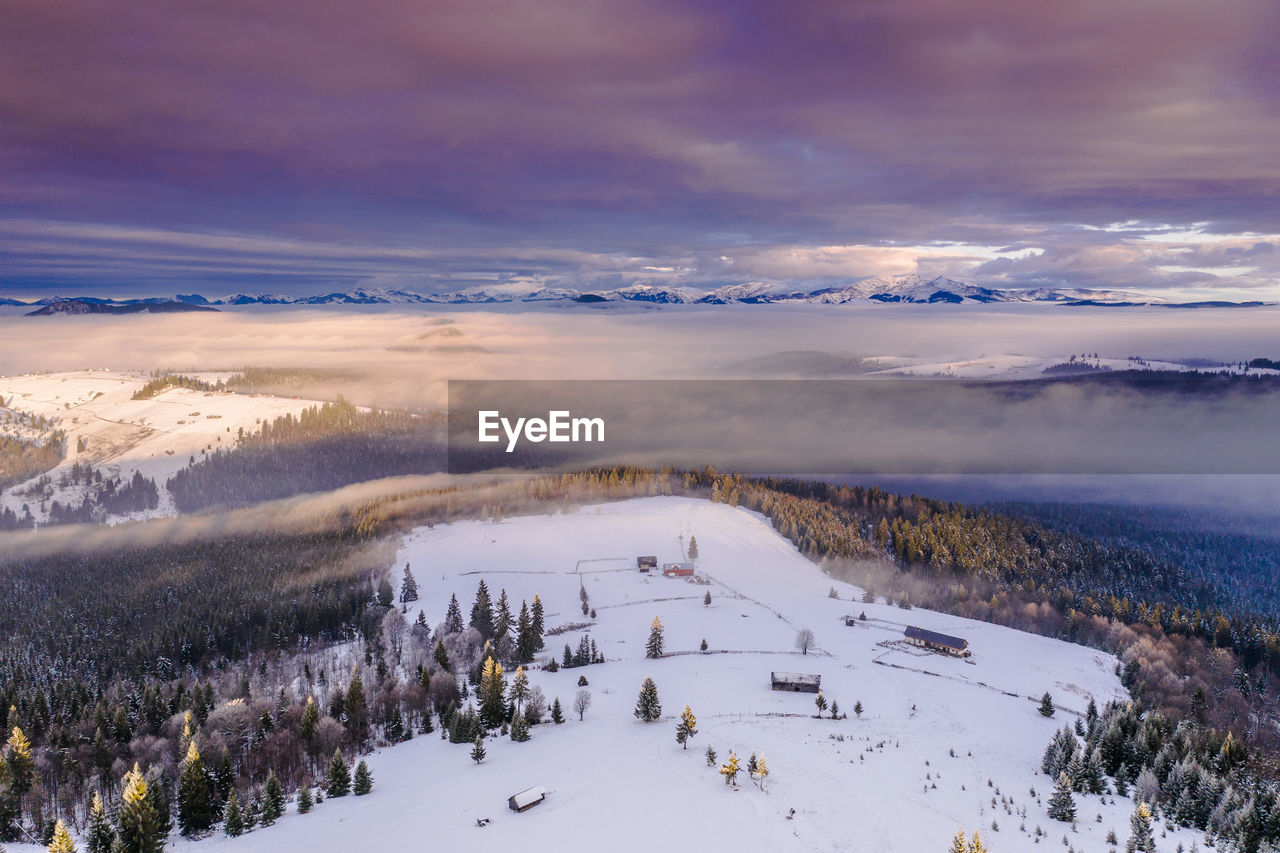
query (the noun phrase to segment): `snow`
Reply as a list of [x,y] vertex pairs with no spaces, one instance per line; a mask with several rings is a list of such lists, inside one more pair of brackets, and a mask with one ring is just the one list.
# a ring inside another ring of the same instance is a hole
[[[155,480],[162,494],[159,509],[132,517],[176,514],[164,482],[206,450],[231,448],[240,429],[251,434],[283,414],[297,414],[319,402],[312,400],[170,388],[146,400],[133,400],[131,396],[151,378],[142,372],[87,370],[72,372],[0,377],[0,394],[12,409],[57,419],[57,428],[66,431],[68,452],[62,464],[47,473],[56,485],[52,500],[78,505],[83,497],[83,487],[56,488],[59,476],[77,462],[91,464],[102,471],[104,479],[116,475],[127,481],[137,471]],[[24,501],[39,522],[47,516],[37,501],[18,494],[31,480],[5,490],[0,501],[20,515]],[[84,452],[76,452],[81,437],[88,443]],[[209,382],[227,374],[204,375]]]
[[[455,592],[466,614],[482,577],[495,600],[504,587],[515,610],[537,593],[545,603],[547,628],[582,620],[578,589],[585,586],[598,615],[590,633],[608,662],[554,673],[532,669],[529,681],[563,704],[568,722],[535,726],[529,743],[490,739],[483,764],[473,764],[467,745],[450,745],[435,733],[377,752],[368,761],[376,782],[371,796],[327,800],[306,816],[290,811],[278,824],[240,837],[175,842],[175,849],[219,853],[291,850],[435,849],[628,850],[943,851],[956,828],[981,831],[990,849],[1005,852],[1056,849],[1065,834],[1076,850],[1104,851],[1109,828],[1124,841],[1134,803],[1077,794],[1077,830],[1046,817],[1050,780],[1037,770],[1051,735],[1094,700],[1124,697],[1111,656],[1091,649],[930,611],[860,603],[861,590],[826,576],[751,511],[686,498],[649,498],[497,522],[466,522],[419,529],[404,537],[395,566],[411,563],[423,597],[408,613],[423,609],[434,626]],[[814,695],[770,691],[770,673],[776,669],[820,674],[826,700],[837,700],[848,720],[815,719]],[[762,791],[742,771],[738,788],[728,787],[703,757],[710,743],[723,763],[734,749],[744,765],[752,750],[767,757],[771,773]],[[968,639],[973,658],[958,659],[907,647],[900,639],[908,623]],[[681,560],[681,536],[699,545],[698,576],[688,581],[635,570],[636,555]],[[662,721],[644,725],[631,715],[643,678],[655,678],[663,708]],[[547,789],[547,800],[520,815],[507,809],[507,797],[533,786]],[[698,732],[685,751],[675,742],[675,721],[686,703],[698,717]],[[645,641],[654,615],[665,625],[666,658],[645,659]],[[581,723],[569,708],[583,674],[594,701]],[[548,637],[544,659],[578,643],[578,631]],[[812,628],[818,645],[805,657],[793,649],[798,628]],[[1048,689],[1061,709],[1053,720],[1037,713],[1037,698]],[[1194,841],[1195,833],[1170,831],[1159,850]],[[1027,810],[1025,823],[998,805],[1003,795]],[[843,617],[866,612],[867,620],[846,628]],[[1038,825],[1049,834],[1039,847],[1032,834]],[[866,708],[860,720],[852,712],[858,700]],[[705,637],[710,653],[696,651]]]

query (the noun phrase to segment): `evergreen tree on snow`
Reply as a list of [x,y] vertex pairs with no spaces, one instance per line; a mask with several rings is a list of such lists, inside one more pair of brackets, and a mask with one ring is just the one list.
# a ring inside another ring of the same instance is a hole
[[520,612],[516,624],[516,655],[519,662],[523,663],[532,660],[537,649],[532,620],[527,603],[522,601]]
[[559,699],[557,696],[552,704],[551,713],[551,719],[554,724],[562,724],[564,720],[563,710]]
[[496,660],[491,656],[486,658],[483,666],[479,689],[480,707],[480,718],[483,725],[489,728],[497,727],[505,721],[506,713],[505,695],[506,691],[503,669]]
[[148,784],[137,763],[124,777],[122,801],[118,815],[119,831],[115,846],[123,853],[157,853],[162,849],[163,839],[159,831],[159,819],[152,800],[148,795]]
[[369,736],[368,717],[368,707],[360,672],[358,668],[352,674],[346,694],[345,711],[347,716],[346,727],[351,742],[358,748],[362,747],[367,741]]
[[483,743],[483,734],[477,734],[475,739],[473,748],[470,754],[472,760],[478,764],[484,760],[486,753]]
[[699,552],[696,537],[691,535],[688,548],[688,560],[695,560],[699,559]]
[[285,808],[285,794],[282,786],[274,772],[270,770],[265,784],[261,820],[262,826],[270,826],[284,814]]
[[77,853],[77,849],[67,828],[61,820],[56,820],[52,837],[47,847],[48,853]]
[[311,787],[309,783],[304,783],[301,787],[298,796],[298,802],[297,809],[299,814],[305,814],[309,812],[313,806],[314,802],[311,791]]
[[952,838],[947,853],[970,853],[969,845],[965,833],[964,829],[959,829]]
[[710,591],[709,590],[705,592],[703,602],[705,606],[709,606],[712,599]]
[[241,808],[237,792],[232,789],[226,807],[224,827],[226,834],[231,837],[239,837],[245,830],[244,814]]
[[746,767],[749,777],[749,778],[753,779],[758,769],[758,758],[755,752],[752,752],[748,759]]
[[319,711],[313,696],[308,696],[303,712],[300,723],[299,735],[308,754],[313,754],[315,746],[315,739],[320,720]]
[[864,711],[864,708],[860,700],[855,702],[854,710],[856,718],[860,718]]
[[408,563],[406,563],[400,593],[400,603],[407,603],[418,601],[419,597],[418,587],[416,581]]
[[763,792],[765,782],[770,772],[763,753],[761,754],[757,763],[756,775],[759,787]]
[[1039,707],[1039,712],[1042,716],[1051,717],[1055,714],[1055,707],[1051,695],[1046,691],[1042,696]]
[[649,637],[646,644],[646,657],[654,659],[661,658],[663,654],[663,646],[664,642],[663,631],[663,626],[658,616],[655,616],[651,623]]
[[353,784],[353,793],[358,796],[362,796],[370,793],[373,785],[373,778],[365,760],[361,759],[356,768]]
[[349,766],[343,756],[340,748],[336,748],[329,762],[326,777],[326,795],[332,798],[344,796],[349,793],[351,781]]
[[822,692],[819,692],[815,698],[815,705],[818,711],[817,716],[820,719],[827,708],[827,702]]
[[463,621],[458,600],[456,594],[452,594],[450,602],[447,611],[444,628],[444,634],[457,634],[462,632],[465,627]]
[[438,640],[434,654],[434,659],[441,669],[448,672],[452,672],[452,668],[447,651],[442,640]]
[[1072,793],[1071,784],[1068,775],[1064,772],[1059,774],[1054,791],[1049,801],[1048,814],[1050,818],[1065,822],[1074,822],[1076,817],[1076,809]]
[[531,736],[529,723],[522,714],[517,712],[513,718],[510,729],[510,736],[512,741],[519,742],[524,742],[529,740]]
[[529,695],[530,689],[528,678],[523,666],[518,666],[509,690],[509,698],[516,711],[519,712],[523,710],[523,704]]
[[205,768],[195,741],[189,743],[185,759],[180,771],[178,791],[178,824],[182,835],[191,836],[208,830],[213,825],[213,795],[209,776]]
[[476,629],[484,640],[492,640],[494,633],[494,620],[491,600],[485,583],[482,578],[478,584],[475,600],[471,611],[470,626]]
[[1131,818],[1130,825],[1130,836],[1126,844],[1126,853],[1155,853],[1156,848],[1151,825],[1151,811],[1145,802],[1140,802]]
[[708,766],[711,767],[715,766],[717,758],[717,753],[713,746],[709,744],[706,750],[705,755],[706,761]]
[[100,794],[95,791],[91,805],[86,832],[87,853],[110,853],[116,838],[116,832],[110,821]]
[[492,640],[496,648],[509,635],[514,621],[510,608],[505,588],[500,591],[500,597],[497,603]]
[[681,715],[676,727],[676,739],[678,743],[682,745],[682,748],[687,749],[687,741],[697,734],[697,723],[696,718],[689,705],[686,705]]
[[531,616],[532,632],[534,643],[534,650],[541,650],[544,646],[544,632],[545,628],[544,617],[544,607],[538,595],[535,594],[531,608]]
[[656,685],[652,678],[646,677],[642,684],[634,711],[634,716],[646,723],[658,720],[661,715],[661,706]]

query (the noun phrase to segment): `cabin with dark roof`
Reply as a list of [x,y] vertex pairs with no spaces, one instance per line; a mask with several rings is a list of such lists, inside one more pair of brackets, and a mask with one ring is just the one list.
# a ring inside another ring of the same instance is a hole
[[968,641],[963,639],[914,626],[909,626],[905,629],[904,636],[909,644],[922,648],[958,657],[968,657],[971,653],[968,649]]
[[542,786],[536,786],[513,795],[508,800],[509,809],[518,813],[523,812],[544,801],[547,792]]
[[638,556],[636,561],[638,570],[643,573],[647,573],[651,569],[657,568],[658,564],[658,560],[656,556]]
[[819,693],[821,677],[819,674],[809,674],[778,672],[771,672],[771,689],[777,691]]

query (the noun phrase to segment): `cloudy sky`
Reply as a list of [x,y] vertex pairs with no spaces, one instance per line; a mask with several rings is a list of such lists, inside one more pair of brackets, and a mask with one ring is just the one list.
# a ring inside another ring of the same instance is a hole
[[1271,0],[1076,0],[1053,4],[987,0],[682,3],[575,0],[437,2],[433,0],[200,0],[158,4],[141,0],[0,0],[0,293],[12,296],[258,291],[304,294],[360,286],[439,291],[484,285],[610,287],[636,283],[701,286],[757,281],[827,284],[898,273],[945,274],[993,286],[1104,286],[1203,297],[1280,298],[1280,6]]

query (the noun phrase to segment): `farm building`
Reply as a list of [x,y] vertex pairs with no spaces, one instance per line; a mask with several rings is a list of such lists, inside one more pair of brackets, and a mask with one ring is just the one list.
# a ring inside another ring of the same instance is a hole
[[914,626],[909,626],[905,629],[904,636],[907,642],[918,647],[959,657],[966,657],[970,655],[967,640],[943,634]]
[[845,625],[849,627],[855,626],[860,621],[864,622],[868,620],[865,611],[857,617],[846,615],[844,618]]
[[638,556],[636,560],[638,571],[647,573],[651,569],[655,569],[658,565],[658,561],[656,556]]
[[695,564],[691,562],[686,562],[682,563],[667,563],[663,565],[663,574],[667,577],[689,577],[694,575],[695,569]]
[[820,686],[821,676],[817,674],[807,674],[780,672],[771,672],[771,690],[780,691],[816,693],[820,692]]
[[546,797],[546,790],[540,786],[536,786],[513,795],[508,800],[509,809],[516,812],[523,812],[542,802]]

